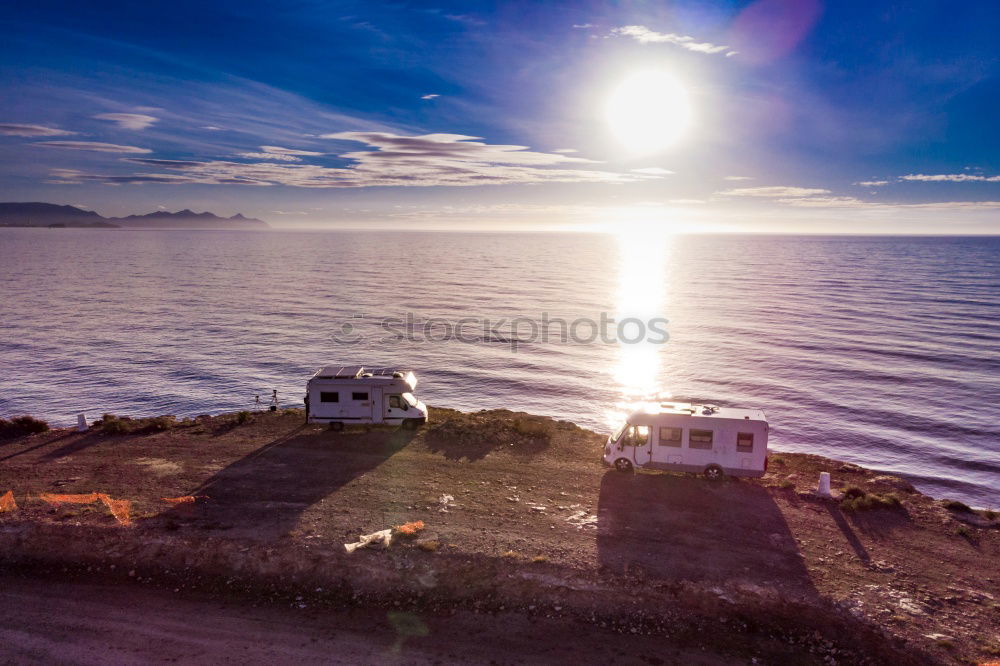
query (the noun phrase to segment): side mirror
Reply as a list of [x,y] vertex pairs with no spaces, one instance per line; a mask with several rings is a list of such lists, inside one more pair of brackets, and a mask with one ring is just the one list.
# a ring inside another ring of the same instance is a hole
[[404,411],[405,411],[409,409],[409,405],[407,402],[403,402],[401,406]]

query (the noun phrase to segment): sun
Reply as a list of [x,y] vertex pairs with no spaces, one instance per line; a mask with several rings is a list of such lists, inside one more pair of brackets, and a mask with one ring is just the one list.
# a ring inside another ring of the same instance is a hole
[[685,134],[691,124],[692,110],[688,94],[683,84],[669,72],[664,70],[647,70],[634,73],[623,80],[612,92],[606,105],[606,115],[611,131],[630,154],[648,154],[662,151],[669,147]]

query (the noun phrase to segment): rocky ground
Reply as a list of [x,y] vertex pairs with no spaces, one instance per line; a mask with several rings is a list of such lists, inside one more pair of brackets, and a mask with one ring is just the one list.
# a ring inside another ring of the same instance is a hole
[[[558,623],[565,633],[604,632],[615,637],[619,657],[666,663],[692,651],[730,663],[979,663],[1000,659],[1000,584],[996,570],[1000,541],[996,517],[921,495],[902,479],[815,456],[773,453],[764,479],[711,482],[693,476],[610,472],[599,463],[603,437],[566,423],[506,412],[462,413],[434,408],[429,425],[417,431],[359,427],[340,433],[304,423],[301,411],[105,424],[85,434],[61,429],[0,442],[0,495],[11,489],[16,507],[0,512],[0,561],[7,573],[29,574],[36,580],[148,586],[289,609],[362,608],[413,614],[435,627],[442,617],[473,613],[501,627],[512,615]],[[425,527],[412,537],[397,536],[389,547],[346,552],[343,545],[362,535],[419,520]],[[105,504],[51,504],[42,495],[95,493],[129,501],[129,526],[122,526]],[[820,471],[828,471],[847,501],[818,498],[812,491]],[[196,501],[171,505],[163,499],[186,496]]]

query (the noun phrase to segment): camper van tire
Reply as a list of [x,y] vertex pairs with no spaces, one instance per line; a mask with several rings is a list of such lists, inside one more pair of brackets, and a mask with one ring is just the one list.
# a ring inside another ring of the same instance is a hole
[[724,474],[723,469],[719,466],[714,464],[706,467],[704,473],[705,478],[711,481],[717,481],[724,478]]
[[404,419],[401,425],[403,429],[414,430],[424,423],[424,419]]
[[629,472],[633,471],[633,466],[632,462],[625,458],[620,458],[615,461],[615,467],[617,471],[624,472]]
[[329,422],[329,429],[335,432],[341,432],[344,428],[344,424],[341,422]]

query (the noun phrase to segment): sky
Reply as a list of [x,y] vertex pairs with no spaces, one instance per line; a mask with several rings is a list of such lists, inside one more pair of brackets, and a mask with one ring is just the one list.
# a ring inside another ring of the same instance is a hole
[[643,227],[685,232],[908,233],[1000,233],[1000,85],[996,34],[1000,34],[1000,2],[898,2],[794,0],[739,2],[476,2],[160,1],[92,3],[6,0],[0,7],[0,200],[68,203],[113,216],[184,208],[258,217],[276,226],[327,227],[598,230]]

